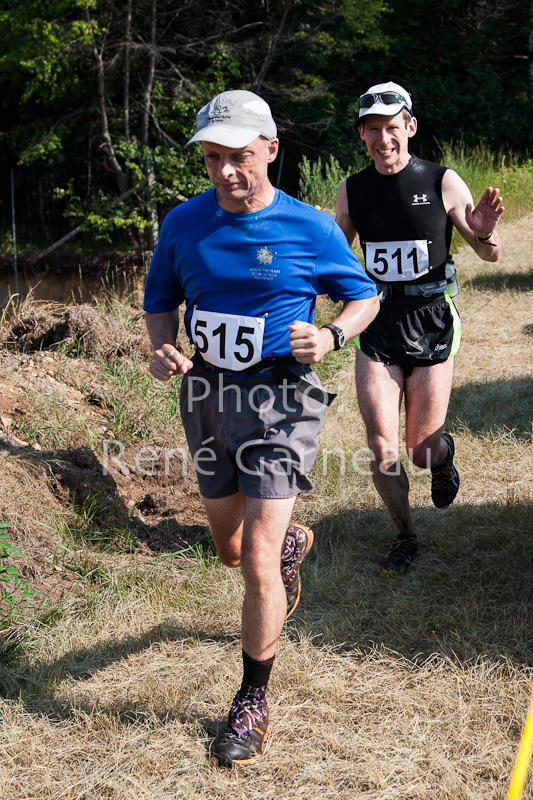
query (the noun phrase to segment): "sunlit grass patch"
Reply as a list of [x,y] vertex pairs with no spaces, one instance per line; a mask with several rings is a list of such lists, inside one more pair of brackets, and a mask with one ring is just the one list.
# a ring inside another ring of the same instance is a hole
[[41,447],[49,449],[68,446],[87,446],[93,449],[97,448],[99,440],[98,429],[106,421],[102,418],[88,421],[86,415],[79,410],[79,402],[63,399],[53,394],[29,389],[26,394],[27,411],[15,420],[16,430],[21,438],[38,443]]
[[[101,374],[111,391],[102,400],[112,412],[112,429],[116,439],[128,443],[136,439],[145,440],[163,436],[167,443],[182,441],[184,437],[179,410],[179,396],[181,381],[179,377],[166,384],[157,381],[149,374],[147,362],[133,358],[102,365]],[[88,386],[86,390],[90,393],[92,387]]]
[[[511,152],[492,151],[482,144],[469,148],[461,142],[441,143],[439,162],[449,168],[453,169],[462,177],[472,192],[474,203],[478,202],[487,186],[499,187],[505,209],[505,220],[509,222],[519,218],[533,209],[533,159],[525,158]],[[463,240],[454,228],[452,240],[452,250],[456,250]]]

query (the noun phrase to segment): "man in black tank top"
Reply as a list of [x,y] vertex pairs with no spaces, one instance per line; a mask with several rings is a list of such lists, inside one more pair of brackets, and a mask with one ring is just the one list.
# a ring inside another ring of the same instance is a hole
[[358,234],[364,254],[366,271],[374,278],[382,295],[379,315],[357,339],[356,381],[359,406],[367,429],[373,481],[397,528],[397,537],[381,564],[385,572],[404,572],[417,554],[417,541],[409,506],[407,476],[399,460],[399,429],[401,400],[405,397],[407,453],[416,466],[432,468],[431,494],[434,505],[442,509],[452,504],[459,487],[459,475],[453,463],[454,441],[444,429],[452,382],[453,359],[460,342],[460,319],[451,298],[457,291],[454,266],[449,255],[452,225],[483,260],[497,262],[503,249],[496,227],[503,211],[499,189],[488,187],[475,208],[469,189],[456,172],[410,155],[407,145],[418,129],[409,93],[398,84],[390,82],[373,86],[359,98],[359,133],[374,163],[342,183],[337,199],[336,218],[351,245]]

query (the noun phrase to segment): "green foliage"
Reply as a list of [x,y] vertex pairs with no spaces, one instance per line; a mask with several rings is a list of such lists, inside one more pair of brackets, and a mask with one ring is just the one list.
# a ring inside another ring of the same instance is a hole
[[457,142],[439,144],[439,161],[447,167],[455,170],[469,186],[476,203],[487,186],[499,187],[504,201],[505,209],[505,219],[509,220],[521,216],[533,207],[533,159],[523,158],[511,151],[493,151],[483,143],[473,146],[468,146],[462,141]]
[[[533,209],[533,160],[529,158],[522,159],[515,153],[495,152],[482,143],[470,148],[463,141],[439,144],[439,160],[443,165],[456,171],[464,180],[472,192],[474,203],[478,202],[485,189],[489,186],[500,188],[505,209],[504,220],[516,219]],[[463,240],[454,227],[452,239],[452,251],[462,244]]]
[[330,210],[335,209],[335,202],[340,185],[345,178],[366,166],[366,161],[361,160],[359,165],[343,169],[335,157],[331,155],[324,162],[320,156],[315,161],[311,161],[304,155],[299,165],[300,178],[299,187],[299,195],[302,200],[314,206]]
[[169,442],[177,442],[183,439],[179,408],[180,377],[173,379],[168,386],[155,381],[149,374],[144,364],[133,358],[102,364],[102,370],[106,383],[115,389],[108,402],[113,415],[111,423],[112,437],[126,444],[131,443],[135,438],[144,441],[151,441],[155,430],[166,430]]
[[[9,209],[9,169],[15,165],[19,244],[38,242],[40,250],[76,226],[83,226],[85,244],[151,249],[159,220],[176,203],[208,188],[200,147],[184,147],[193,130],[196,111],[213,95],[228,88],[248,88],[264,96],[273,108],[285,154],[282,188],[295,194],[300,176],[297,166],[304,154],[322,154],[323,166],[303,178],[312,183],[300,192],[315,204],[332,208],[334,185],[342,170],[323,154],[332,153],[341,165],[354,164],[362,150],[354,129],[356,97],[371,84],[392,78],[407,86],[413,95],[419,126],[414,151],[426,158],[436,157],[436,141],[461,140],[471,147],[482,143],[495,151],[512,149],[525,155],[533,122],[529,80],[529,0],[501,0],[497,5],[475,0],[467,7],[458,0],[448,0],[437,7],[428,0],[326,0],[316,2],[269,0],[257,4],[242,0],[191,0],[187,4],[158,0],[154,42],[150,41],[152,0],[132,0],[131,30],[126,25],[127,4],[106,0],[23,0],[15,4],[0,0],[0,84],[3,121],[0,196],[3,207]],[[509,191],[522,190],[508,173]],[[328,186],[319,192],[320,171]],[[129,190],[135,190],[117,204],[117,198]],[[8,228],[7,213],[1,224]]]
[[12,563],[12,559],[24,557],[23,553],[11,542],[8,531],[10,524],[5,522],[0,522],[0,580],[1,584],[0,593],[0,628],[4,628],[11,624],[19,606],[32,598],[36,597],[38,593],[33,590],[30,579],[24,579],[16,566]]

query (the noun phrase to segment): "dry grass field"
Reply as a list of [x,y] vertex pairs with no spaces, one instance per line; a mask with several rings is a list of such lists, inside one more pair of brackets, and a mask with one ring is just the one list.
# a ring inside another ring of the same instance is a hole
[[[12,536],[27,556],[26,572],[47,597],[4,633],[0,671],[0,800],[271,800],[504,800],[533,684],[533,498],[531,421],[533,374],[533,215],[501,226],[506,252],[500,265],[483,264],[464,248],[457,254],[462,290],[457,299],[464,329],[449,413],[449,430],[454,433],[462,488],[452,508],[439,512],[431,506],[428,477],[422,470],[409,470],[415,519],[422,545],[412,569],[402,577],[381,576],[376,562],[392,538],[392,526],[370,483],[364,459],[365,438],[354,395],[353,353],[322,367],[328,388],[340,392],[328,415],[314,476],[316,492],[298,500],[295,517],[313,526],[317,541],[303,567],[303,600],[282,634],[269,694],[273,734],[264,758],[252,767],[221,771],[209,757],[212,740],[223,721],[239,679],[241,582],[238,572],[221,567],[211,551],[193,482],[184,479],[173,485],[143,475],[132,466],[134,448],[148,442],[180,444],[180,428],[161,410],[176,397],[150,385],[122,359],[105,369],[91,350],[24,354],[9,349],[9,335],[1,358],[0,519],[11,523]],[[98,471],[102,436],[126,440],[125,469],[116,468],[106,484]],[[138,321],[114,310],[109,318],[127,329]],[[533,800],[533,768],[522,800]]]

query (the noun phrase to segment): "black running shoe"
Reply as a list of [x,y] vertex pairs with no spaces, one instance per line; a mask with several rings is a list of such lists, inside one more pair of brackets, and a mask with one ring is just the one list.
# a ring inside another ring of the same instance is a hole
[[404,537],[399,536],[395,539],[390,550],[380,564],[383,572],[391,574],[400,574],[406,571],[417,554],[418,548],[416,537],[412,536]]
[[303,525],[294,524],[288,527],[282,546],[281,563],[281,574],[287,597],[287,605],[286,620],[293,613],[299,602],[301,591],[301,581],[299,573],[300,566],[305,556],[309,551],[313,543],[314,535],[311,529]]
[[457,494],[459,487],[459,475],[453,464],[453,459],[455,450],[454,441],[451,435],[443,432],[442,436],[448,444],[449,452],[445,461],[438,467],[432,470],[431,495],[434,505],[438,508],[445,508],[451,505]]
[[214,746],[214,752],[221,766],[230,766],[247,765],[254,762],[262,755],[269,735],[268,712],[264,689],[257,689],[243,684],[235,696],[229,713],[227,728],[220,736]]

